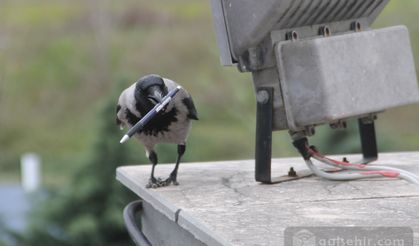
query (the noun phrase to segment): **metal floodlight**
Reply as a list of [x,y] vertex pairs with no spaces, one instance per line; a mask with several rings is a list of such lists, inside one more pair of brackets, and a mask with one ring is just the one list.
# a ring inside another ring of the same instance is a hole
[[400,26],[372,30],[370,26],[386,5],[389,0],[212,0],[212,10],[222,65],[237,65],[241,72],[252,72],[257,102],[256,155],[256,181],[271,183],[281,180],[271,179],[271,139],[273,130],[288,130],[309,136],[314,134],[314,127],[323,124],[329,124],[334,128],[346,127],[345,121],[352,118],[358,119],[360,129],[361,145],[365,163],[377,159],[377,149],[374,122],[377,113],[393,107],[419,102],[419,94],[413,57],[407,28]]

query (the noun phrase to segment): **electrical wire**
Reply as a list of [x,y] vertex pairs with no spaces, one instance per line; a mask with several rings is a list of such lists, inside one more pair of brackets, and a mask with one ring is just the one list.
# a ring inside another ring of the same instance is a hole
[[377,173],[366,174],[356,173],[329,173],[322,170],[316,167],[311,160],[312,159],[306,159],[305,161],[310,170],[316,175],[330,180],[337,180],[341,181],[346,180],[352,180],[368,178],[380,177],[381,175]]
[[[368,178],[384,177],[391,178],[400,178],[419,186],[419,177],[413,173],[400,169],[392,167],[373,165],[368,165],[361,163],[350,163],[346,161],[339,161],[324,156],[317,151],[314,146],[309,146],[307,138],[300,132],[295,132],[290,134],[293,139],[293,144],[301,154],[310,170],[316,175],[331,180],[354,180]],[[337,172],[331,173],[322,170],[313,164],[311,158],[315,159],[327,165],[339,168]]]
[[334,160],[326,157],[322,155],[316,151],[312,148],[308,148],[308,152],[312,155],[313,158],[328,165],[329,165],[349,170],[357,170],[360,175],[364,175],[363,179],[364,178],[376,176],[382,176],[392,178],[401,178],[406,180],[419,186],[419,177],[413,173],[400,169],[391,167],[361,164],[345,162]]

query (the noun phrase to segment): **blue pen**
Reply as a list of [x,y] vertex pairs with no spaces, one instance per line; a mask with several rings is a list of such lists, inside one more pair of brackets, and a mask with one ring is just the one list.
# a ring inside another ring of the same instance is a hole
[[162,100],[162,102],[157,104],[143,117],[131,128],[128,131],[123,137],[120,141],[121,144],[124,143],[132,137],[136,132],[140,130],[153,118],[167,105],[178,92],[181,88],[181,86],[177,86],[177,87],[169,92]]

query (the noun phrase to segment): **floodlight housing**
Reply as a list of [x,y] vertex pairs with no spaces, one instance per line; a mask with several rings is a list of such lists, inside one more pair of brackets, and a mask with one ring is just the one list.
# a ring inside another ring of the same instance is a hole
[[383,9],[389,0],[212,0],[212,7],[218,45],[220,49],[221,61],[222,65],[232,65],[238,62],[248,49],[257,47],[272,31],[293,30],[300,27],[309,27],[315,25],[323,25],[326,23],[334,23],[334,29],[337,28],[343,31],[348,28],[355,19],[365,27],[370,26]]
[[377,158],[374,122],[377,114],[387,109],[413,103],[419,102],[419,93],[415,66],[407,28],[403,26],[390,27],[377,30],[371,29],[371,25],[389,1],[385,0],[212,0],[212,11],[222,65],[236,65],[241,72],[252,72],[257,103],[256,148],[256,180],[267,183],[278,181],[271,178],[270,167],[272,130],[288,130],[309,136],[314,134],[315,127],[322,124],[329,124],[334,128],[345,127],[348,119],[358,118],[364,163]]

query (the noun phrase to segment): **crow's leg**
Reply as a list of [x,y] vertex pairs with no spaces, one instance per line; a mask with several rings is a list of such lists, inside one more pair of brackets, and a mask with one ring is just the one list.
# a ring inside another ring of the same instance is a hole
[[178,155],[175,167],[168,178],[164,181],[168,184],[172,183],[171,182],[175,185],[176,185],[180,184],[177,182],[177,174],[180,162],[181,159],[184,153],[185,153],[186,147],[184,144],[180,144],[177,149]]
[[148,153],[148,157],[152,164],[152,167],[151,176],[149,180],[149,182],[146,186],[146,188],[156,188],[162,186],[164,182],[159,178],[157,180],[154,176],[154,172],[156,164],[157,166],[158,160],[157,155],[155,151],[153,150],[152,150]]

